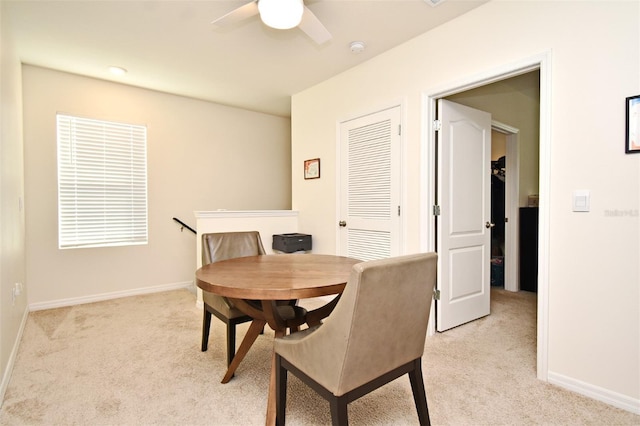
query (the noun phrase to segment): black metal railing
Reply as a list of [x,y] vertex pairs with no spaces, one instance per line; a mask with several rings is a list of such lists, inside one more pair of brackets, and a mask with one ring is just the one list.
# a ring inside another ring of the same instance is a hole
[[195,234],[197,234],[196,230],[191,227],[179,219],[175,217],[172,219],[181,225],[181,230],[182,232],[184,228],[186,228]]

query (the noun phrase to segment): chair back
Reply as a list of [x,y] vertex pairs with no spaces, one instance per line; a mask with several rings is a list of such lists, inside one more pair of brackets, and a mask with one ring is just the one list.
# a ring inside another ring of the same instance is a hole
[[202,235],[202,265],[234,258],[261,255],[266,254],[258,231],[248,231],[246,232],[207,233]]
[[332,313],[317,330],[297,342],[287,345],[286,339],[276,339],[276,352],[293,362],[289,357],[307,361],[295,365],[338,397],[398,367],[421,357],[423,353],[436,276],[437,253],[424,253],[364,262],[354,265],[348,282],[339,302]]

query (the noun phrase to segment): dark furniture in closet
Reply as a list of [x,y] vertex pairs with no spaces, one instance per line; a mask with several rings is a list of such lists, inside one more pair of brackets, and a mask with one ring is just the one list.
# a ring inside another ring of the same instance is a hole
[[519,270],[520,278],[520,290],[533,292],[537,292],[538,272],[538,207],[522,207],[520,210],[519,222],[520,258],[520,266]]

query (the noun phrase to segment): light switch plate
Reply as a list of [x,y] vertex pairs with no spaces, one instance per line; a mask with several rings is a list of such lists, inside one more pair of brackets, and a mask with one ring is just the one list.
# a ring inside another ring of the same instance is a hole
[[590,212],[590,191],[586,190],[575,190],[573,193],[573,212]]

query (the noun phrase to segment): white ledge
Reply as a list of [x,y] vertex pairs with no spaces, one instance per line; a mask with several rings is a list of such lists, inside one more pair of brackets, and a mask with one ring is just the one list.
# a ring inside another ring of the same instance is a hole
[[227,210],[217,210],[213,211],[195,211],[194,214],[197,219],[214,218],[223,218],[230,217],[234,218],[245,217],[293,217],[298,216],[298,211],[288,210],[243,210],[239,211]]

